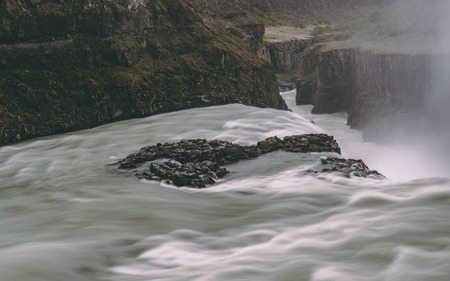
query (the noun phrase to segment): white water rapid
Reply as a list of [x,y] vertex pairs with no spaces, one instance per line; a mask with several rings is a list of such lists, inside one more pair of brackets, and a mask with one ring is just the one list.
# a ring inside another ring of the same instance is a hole
[[[254,108],[236,104],[188,110],[115,123],[88,130],[38,139],[0,148],[0,281],[187,281],[228,281],[232,280],[269,281],[450,281],[450,181],[448,173],[429,157],[417,151],[389,148],[362,142],[360,133],[345,127],[345,114],[311,116],[307,108],[293,105],[294,91],[283,94],[293,112]],[[227,167],[232,173],[215,185],[201,190],[174,187],[115,174],[112,163],[145,145],[179,140],[185,138],[216,138],[247,144],[275,135],[282,136],[323,131],[336,136],[345,157],[361,158],[372,168],[388,176],[386,180],[343,178],[333,175],[309,176],[300,172],[315,164],[322,154],[271,153],[250,161],[243,161]]]

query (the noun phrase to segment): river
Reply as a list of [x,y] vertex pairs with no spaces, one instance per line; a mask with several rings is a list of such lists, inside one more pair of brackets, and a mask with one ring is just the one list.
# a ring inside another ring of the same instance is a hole
[[[294,106],[294,91],[282,94],[293,112],[254,108],[236,104],[193,109],[115,123],[87,130],[37,139],[0,148],[0,281],[85,281],[98,280],[121,281],[173,281],[177,280],[214,281],[236,280],[275,281],[450,281],[450,179],[447,170],[421,151],[406,147],[386,147],[362,141],[361,133],[345,126],[346,114],[309,115],[310,106]],[[228,166],[231,173],[218,183],[206,189],[177,188],[157,182],[144,181],[115,174],[113,163],[142,146],[188,138],[217,138],[249,145],[270,136],[282,136],[324,131],[335,136],[346,157],[361,158],[372,168],[387,176],[385,180],[340,177],[328,174],[317,176],[305,175],[302,171],[313,165],[324,153],[303,154],[276,152]]]

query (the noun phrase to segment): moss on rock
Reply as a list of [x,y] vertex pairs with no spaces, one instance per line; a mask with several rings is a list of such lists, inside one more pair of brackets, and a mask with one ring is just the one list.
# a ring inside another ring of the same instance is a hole
[[[128,0],[100,5],[95,1],[80,1],[75,4],[71,1],[22,0],[18,1],[8,0],[0,8],[8,16],[0,27],[0,146],[33,137],[91,127],[116,120],[146,116],[159,113],[195,107],[239,102],[248,105],[286,109],[286,105],[277,92],[276,81],[272,68],[257,57],[242,42],[223,31],[201,20],[186,0],[145,1],[144,5],[132,6]],[[58,29],[50,26],[56,16],[64,22]],[[29,28],[31,22],[49,23]],[[18,34],[14,33],[19,29],[24,32]],[[10,26],[4,25],[9,20]]]

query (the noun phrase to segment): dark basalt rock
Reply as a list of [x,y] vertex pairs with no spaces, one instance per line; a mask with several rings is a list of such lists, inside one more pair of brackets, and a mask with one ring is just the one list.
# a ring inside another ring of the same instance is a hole
[[143,179],[162,181],[179,186],[191,186],[199,188],[203,188],[214,183],[219,179],[229,173],[225,168],[221,168],[216,162],[206,161],[198,163],[191,162],[184,164],[174,160],[169,160],[161,163],[151,163],[148,170],[144,170],[136,173],[136,177]]
[[280,91],[281,92],[285,92],[293,90],[296,88],[296,84],[294,82],[290,82],[278,80],[277,83],[278,83],[278,87]]
[[262,42],[264,26],[244,24],[240,29],[249,31],[248,40],[227,32],[210,20],[203,20],[188,0],[120,0],[115,1],[95,0],[45,0],[1,0],[0,8],[0,146],[11,144],[36,137],[90,128],[110,122],[199,107],[237,103],[265,108],[287,110],[287,106],[279,93],[274,72],[270,64],[257,56],[254,49]]
[[385,177],[377,171],[370,170],[362,160],[348,159],[332,157],[325,157],[320,160],[321,163],[314,169],[310,169],[305,172],[310,173],[315,173],[313,174],[322,173],[335,173],[343,176],[348,178],[353,177],[368,177],[373,178],[384,179]]
[[286,138],[271,137],[250,146],[243,146],[226,141],[219,140],[193,139],[171,143],[159,144],[145,147],[121,160],[118,169],[123,171],[127,170],[138,178],[168,182],[177,186],[185,186],[202,188],[215,182],[230,172],[220,166],[238,162],[247,159],[253,159],[263,154],[279,150],[291,152],[333,152],[340,153],[340,149],[333,137],[325,134],[306,134],[284,137]]

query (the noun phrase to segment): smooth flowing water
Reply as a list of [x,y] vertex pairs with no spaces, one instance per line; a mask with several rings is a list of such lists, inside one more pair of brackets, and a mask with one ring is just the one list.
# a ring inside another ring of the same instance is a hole
[[[293,104],[294,92],[283,94],[294,112],[231,105],[194,109],[116,123],[88,130],[44,138],[0,148],[0,281],[79,281],[102,280],[127,281],[172,280],[218,281],[222,280],[327,281],[377,281],[381,280],[404,281],[450,281],[450,180],[447,171],[422,154],[409,148],[389,148],[362,142],[360,133],[345,127],[345,114],[313,116],[308,113],[309,107],[297,107]],[[275,135],[282,136],[316,132],[324,132],[335,135],[346,157],[361,158],[372,168],[388,176],[386,180],[343,178],[333,175],[310,176],[300,172],[314,165],[323,153],[302,154],[275,152],[250,161],[245,161],[226,167],[233,172],[216,185],[200,190],[174,187],[117,175],[112,163],[145,145],[188,138],[217,138],[247,144]]]

